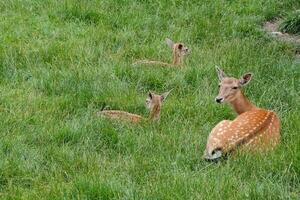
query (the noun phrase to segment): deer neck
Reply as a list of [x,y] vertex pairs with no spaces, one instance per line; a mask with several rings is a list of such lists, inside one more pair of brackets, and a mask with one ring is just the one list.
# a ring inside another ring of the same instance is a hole
[[242,114],[242,113],[258,108],[252,104],[244,94],[240,91],[239,91],[236,98],[234,100],[230,101],[230,103],[233,108],[238,115]]
[[151,111],[150,114],[150,120],[155,121],[155,120],[159,120],[160,118],[160,114],[161,106],[159,105],[155,105]]
[[173,64],[176,65],[180,65],[182,62],[182,57],[175,52],[172,54],[174,54],[173,57]]

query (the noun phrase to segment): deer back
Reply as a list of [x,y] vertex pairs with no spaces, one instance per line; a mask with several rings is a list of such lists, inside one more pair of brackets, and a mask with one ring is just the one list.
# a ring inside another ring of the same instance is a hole
[[113,110],[104,110],[99,112],[98,115],[106,117],[111,119],[127,121],[135,123],[140,123],[143,118],[139,115],[134,114],[123,111]]
[[[260,143],[262,145],[269,145],[270,141],[274,140],[274,142],[278,141],[279,133],[279,120],[274,112],[262,109],[251,110],[240,115],[233,121],[225,120],[219,123],[212,131],[208,139],[206,152],[209,153],[217,149],[221,149],[223,154],[224,153],[231,151],[242,145],[246,144],[257,143],[256,139],[257,140],[261,140]],[[262,137],[264,133],[267,137]]]

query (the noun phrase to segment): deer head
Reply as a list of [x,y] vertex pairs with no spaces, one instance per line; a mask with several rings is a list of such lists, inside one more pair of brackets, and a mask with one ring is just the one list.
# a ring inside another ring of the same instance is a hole
[[184,57],[189,54],[190,50],[189,52],[188,46],[187,48],[183,43],[175,43],[171,40],[167,38],[166,41],[167,45],[172,49],[173,53],[173,63],[174,65],[178,65],[182,64]]
[[146,100],[146,106],[150,111],[150,119],[153,120],[159,120],[160,118],[160,114],[161,106],[164,101],[171,91],[171,90],[169,91],[164,93],[160,95],[155,94],[151,92],[149,92],[148,97]]
[[240,96],[241,92],[241,87],[247,84],[251,79],[252,75],[251,73],[247,73],[245,74],[239,79],[233,77],[229,77],[225,74],[223,70],[222,70],[218,67],[216,67],[218,75],[219,81],[220,81],[219,86],[219,93],[217,97],[215,99],[217,103],[221,103],[226,102],[230,103]]

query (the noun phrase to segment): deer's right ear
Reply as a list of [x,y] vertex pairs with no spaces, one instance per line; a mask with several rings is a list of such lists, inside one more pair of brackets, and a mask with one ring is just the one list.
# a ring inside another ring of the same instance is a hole
[[168,46],[172,49],[173,49],[174,45],[174,43],[171,39],[167,38],[166,37],[166,42]]
[[225,74],[225,73],[220,67],[216,66],[215,65],[216,68],[219,80],[221,81],[226,77],[228,76]]
[[153,98],[153,94],[149,91],[148,95],[151,100]]

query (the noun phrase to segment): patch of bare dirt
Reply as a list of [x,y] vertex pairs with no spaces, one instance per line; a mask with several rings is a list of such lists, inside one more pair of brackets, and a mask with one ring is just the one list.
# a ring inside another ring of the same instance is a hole
[[[281,32],[279,29],[279,25],[283,22],[282,21],[281,19],[276,19],[278,20],[270,21],[266,22],[263,27],[265,31],[273,37],[285,42],[287,42],[295,44],[296,46],[300,45],[300,36]],[[296,48],[295,53],[295,61],[296,63],[300,63],[300,48]]]
[[274,21],[269,21],[265,23],[263,27],[265,31],[269,33],[270,35],[279,39],[283,41],[288,42],[296,43],[300,45],[300,36],[290,34],[281,32],[279,29],[279,25],[280,25],[282,21],[283,20],[279,19]]

